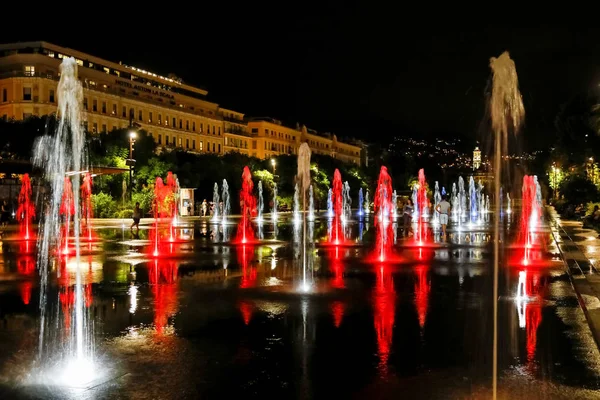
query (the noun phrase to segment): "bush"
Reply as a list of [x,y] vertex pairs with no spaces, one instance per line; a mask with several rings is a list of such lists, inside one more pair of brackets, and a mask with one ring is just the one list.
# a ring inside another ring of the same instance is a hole
[[121,209],[116,213],[116,217],[118,218],[125,219],[131,219],[133,216],[133,209]]
[[140,208],[142,212],[142,216],[144,216],[151,211],[153,203],[154,198],[154,194],[153,190],[149,187],[145,187],[140,191],[136,192],[132,194],[131,210],[131,214],[136,203],[139,202],[140,204]]
[[94,216],[98,218],[115,218],[117,209],[117,204],[111,195],[101,192],[100,193],[92,195],[92,205]]
[[597,187],[589,180],[585,176],[579,175],[571,175],[564,180],[561,184],[560,191],[564,196],[568,204],[577,205],[595,201],[600,198],[600,194]]

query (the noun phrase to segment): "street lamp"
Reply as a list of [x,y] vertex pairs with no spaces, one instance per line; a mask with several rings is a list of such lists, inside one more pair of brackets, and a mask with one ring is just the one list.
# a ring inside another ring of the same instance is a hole
[[134,131],[130,131],[129,134],[129,157],[127,161],[126,159],[126,165],[129,166],[129,177],[130,197],[131,200],[132,196],[132,186],[133,170],[133,166],[134,168],[136,162],[133,158],[133,152],[134,144],[136,140],[138,134]]
[[273,175],[275,175],[276,171],[276,160],[272,158],[271,160],[271,164],[273,168]]

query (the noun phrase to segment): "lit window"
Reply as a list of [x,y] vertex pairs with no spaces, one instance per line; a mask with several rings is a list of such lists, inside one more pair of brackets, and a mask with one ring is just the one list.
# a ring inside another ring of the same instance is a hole
[[35,66],[25,66],[24,68],[24,72],[25,76],[34,76],[35,74]]
[[108,74],[110,73],[110,69],[106,67],[103,67],[104,72]]
[[2,102],[7,102],[7,90],[5,87],[2,92]]
[[32,97],[32,88],[30,87],[24,87],[23,90],[23,100],[27,101],[31,101]]
[[59,53],[58,54],[58,58],[61,59],[64,57],[63,54]]
[[76,61],[77,65],[82,66],[83,66],[83,61],[79,59],[76,59]]
[[48,54],[49,57],[53,58],[55,57],[55,53],[53,51],[49,51]]
[[203,149],[203,141],[200,141],[199,144],[199,150],[202,151]]
[[50,103],[54,103],[55,101],[55,94],[54,90],[50,90],[49,93],[49,101]]

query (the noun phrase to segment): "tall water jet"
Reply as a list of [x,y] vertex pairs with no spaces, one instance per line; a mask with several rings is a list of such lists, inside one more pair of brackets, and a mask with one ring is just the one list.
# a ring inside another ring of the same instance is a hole
[[242,175],[242,187],[240,193],[241,220],[238,226],[237,235],[237,240],[244,244],[254,239],[254,233],[251,224],[251,217],[255,214],[256,206],[256,200],[253,194],[253,186],[252,175],[248,167],[245,165]]
[[[492,125],[495,137],[495,157],[494,161],[495,187],[495,200],[499,199],[499,195],[501,183],[501,161],[503,149],[507,149],[507,138],[509,131],[518,132],[525,115],[522,99],[518,86],[518,79],[514,62],[510,58],[508,52],[504,52],[499,58],[490,58],[490,64],[493,74],[492,92],[490,102],[490,110]],[[494,315],[493,356],[493,399],[497,397],[497,355],[498,285],[499,253],[499,244],[500,238],[499,219],[497,215],[494,219],[494,278],[493,293]]]
[[365,214],[368,216],[370,212],[370,201],[369,190],[367,189],[365,193],[365,197],[364,206]]
[[374,200],[374,209],[375,217],[374,224],[376,231],[376,240],[375,255],[378,262],[385,262],[390,255],[393,244],[393,228],[392,224],[393,213],[391,212],[392,204],[392,182],[386,167],[382,165],[380,172]]
[[392,199],[391,206],[392,216],[395,221],[397,218],[397,192],[395,189],[392,194]]
[[74,58],[63,58],[60,68],[61,72],[57,90],[59,124],[54,136],[43,136],[35,143],[33,165],[42,168],[51,185],[51,196],[47,210],[42,216],[42,232],[39,238],[38,263],[41,278],[40,291],[40,321],[39,360],[42,370],[50,366],[49,376],[55,379],[57,375],[56,371],[60,371],[63,384],[67,382],[79,384],[92,380],[97,372],[94,363],[94,345],[91,321],[86,314],[82,276],[80,265],[80,216],[79,201],[79,190],[73,193],[73,205],[74,239],[76,271],[75,288],[75,303],[72,310],[74,323],[74,328],[69,332],[67,345],[46,341],[47,328],[53,330],[53,325],[46,317],[48,282],[51,248],[60,244],[60,206],[68,176],[73,175],[73,185],[79,189],[84,154],[84,134],[81,121],[82,87],[77,75],[77,64]]
[[453,182],[451,192],[452,214],[455,219],[459,216],[460,216],[460,205],[456,182]]
[[[306,193],[311,185],[310,165],[311,151],[309,146],[307,143],[303,143],[298,150],[297,175],[297,180],[300,184],[303,200],[303,210],[306,210]],[[307,251],[306,247],[307,243],[307,234],[306,213],[303,212],[304,219],[303,224],[302,252],[303,266],[303,290],[308,290],[309,288],[307,281]]]
[[329,218],[333,218],[334,214],[333,207],[333,193],[332,188],[329,188],[328,193],[327,204],[328,216]]
[[31,185],[29,174],[25,173],[21,180],[21,187],[18,199],[18,206],[16,216],[19,223],[21,239],[29,240],[34,237],[34,233],[32,229],[32,222],[35,217],[35,207],[31,199],[32,194]]
[[163,181],[161,177],[157,177],[155,181],[154,190],[153,208],[154,214],[154,219],[153,240],[153,256],[155,257],[159,256],[160,252],[161,245],[160,240],[159,221],[162,216],[164,216],[165,191],[165,187]]
[[425,224],[425,218],[427,215],[428,202],[427,195],[427,185],[425,177],[424,170],[420,168],[418,175],[419,182],[417,186],[417,190],[416,194],[417,202],[420,212],[417,219],[417,228],[414,235],[416,240],[419,245],[423,244],[427,239],[427,230]]
[[262,181],[258,181],[258,204],[257,215],[257,219],[259,223],[262,222],[262,217],[264,205],[263,192]]
[[344,237],[342,229],[343,200],[343,186],[340,173],[337,168],[334,173],[333,186],[331,190],[332,196],[331,204],[333,213],[333,217],[329,237],[329,241],[335,244],[340,244]]
[[308,220],[310,221],[314,221],[315,219],[314,200],[313,186],[312,183],[309,187],[309,207]]
[[230,200],[229,187],[226,179],[223,179],[222,188],[222,193],[221,200],[223,205],[221,210],[222,220],[223,225],[227,222],[227,218],[230,214],[231,207],[230,202]]
[[363,202],[364,204],[363,195],[363,191],[362,186],[359,190],[358,197],[358,216],[361,217],[362,217],[364,213],[363,208]]
[[345,181],[343,186],[342,195],[343,206],[342,211],[343,209],[342,223],[348,223],[351,218],[351,205],[352,199],[351,201],[350,187],[348,181]]
[[63,237],[64,245],[63,254],[69,254],[69,243],[70,235],[71,219],[75,214],[76,209],[75,204],[71,180],[69,177],[64,177],[64,183],[63,190],[59,212],[63,219]]
[[220,200],[219,191],[219,187],[217,182],[215,182],[213,189],[213,213],[212,220],[217,222],[220,214],[219,209]]
[[297,182],[295,185],[295,187],[293,201],[293,221],[296,225],[300,224],[301,220],[300,214],[299,195],[299,187]]
[[277,220],[278,206],[278,197],[277,199],[278,193],[277,186],[275,183],[273,190],[273,197],[272,204],[273,202],[273,207],[271,211],[272,220],[275,224]]
[[458,187],[459,199],[461,214],[460,212],[459,218],[462,219],[466,217],[466,213],[467,209],[466,204],[466,194],[465,189],[464,180],[462,176],[459,176],[458,183]]
[[439,185],[438,181],[435,181],[434,192],[434,222],[435,224],[439,224],[440,220],[440,216],[438,210],[437,212],[437,207],[438,205],[441,201],[441,195],[439,189]]
[[507,199],[507,203],[506,212],[507,214],[511,214],[512,212],[512,201],[509,193],[506,194]]
[[478,214],[477,205],[477,193],[473,176],[469,176],[469,203],[470,221],[472,222],[476,220]]
[[536,190],[535,197],[537,204],[537,205],[541,210],[542,204],[542,195],[540,183],[539,183],[537,175],[534,175],[533,178],[535,185]]
[[415,222],[418,220],[420,212],[420,206],[418,202],[418,187],[419,189],[418,183],[415,183],[412,188],[412,195],[411,195],[413,206],[413,221]]
[[93,217],[93,213],[91,201],[92,189],[92,178],[90,173],[86,173],[83,180],[81,187],[82,215],[84,219],[85,223],[86,231],[86,236],[89,242],[92,240],[92,225],[91,221]]

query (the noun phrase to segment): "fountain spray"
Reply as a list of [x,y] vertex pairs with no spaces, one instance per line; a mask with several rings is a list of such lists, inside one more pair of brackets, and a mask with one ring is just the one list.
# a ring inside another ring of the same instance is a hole
[[219,204],[220,200],[218,183],[216,182],[215,182],[213,190],[213,221],[218,221],[219,213]]
[[[495,181],[495,198],[497,202],[500,196],[501,176],[501,159],[503,148],[507,149],[507,138],[509,131],[517,133],[524,118],[525,112],[521,95],[518,86],[518,79],[514,62],[510,57],[508,52],[504,52],[499,58],[490,58],[490,65],[493,75],[492,93],[489,106],[491,115],[492,126],[495,136],[495,156],[494,165]],[[493,293],[494,315],[493,356],[493,398],[497,399],[497,368],[498,300],[499,242],[500,238],[499,225],[499,219],[497,215],[494,219],[494,278]]]
[[[303,143],[300,147],[298,151],[297,181],[300,185],[303,199],[303,210],[306,210],[306,193],[311,184],[310,165],[311,151],[309,146],[307,143]],[[306,273],[307,261],[306,248],[307,234],[306,213],[303,212],[304,221],[303,222],[303,241],[302,239],[303,247],[303,290],[308,290],[308,286],[306,280]]]
[[262,222],[262,217],[264,205],[262,181],[258,181],[258,202],[257,219],[259,223]]

